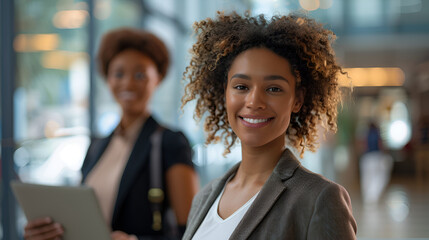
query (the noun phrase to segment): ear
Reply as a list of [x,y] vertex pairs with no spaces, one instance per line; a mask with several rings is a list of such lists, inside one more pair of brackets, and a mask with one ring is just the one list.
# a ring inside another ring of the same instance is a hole
[[295,99],[295,101],[292,110],[292,112],[297,113],[299,112],[304,102],[305,94],[305,88],[304,88],[301,87],[296,90]]

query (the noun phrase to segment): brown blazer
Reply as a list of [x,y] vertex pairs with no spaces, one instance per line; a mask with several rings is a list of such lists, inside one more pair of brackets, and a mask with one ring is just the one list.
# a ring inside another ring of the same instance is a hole
[[[326,179],[322,176],[314,173],[304,168],[289,150],[285,150],[277,165],[251,206],[232,234],[230,238],[234,240],[249,239],[298,239],[343,240],[356,239],[357,226],[352,214],[352,209],[349,195],[343,187]],[[237,164],[222,177],[214,180],[206,185],[194,198],[188,219],[187,228],[182,240],[190,240],[204,219],[208,211],[226,183],[227,179],[237,171],[239,164]]]

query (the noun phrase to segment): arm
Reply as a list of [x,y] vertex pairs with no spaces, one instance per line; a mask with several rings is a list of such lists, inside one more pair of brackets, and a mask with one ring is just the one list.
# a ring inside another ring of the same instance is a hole
[[316,201],[313,214],[309,225],[307,239],[318,239],[343,240],[356,239],[356,234],[357,228],[356,223],[352,215],[352,210],[350,198],[346,190],[341,186],[337,184],[328,184],[320,193]]
[[170,202],[173,209],[179,226],[185,226],[191,206],[193,197],[197,193],[199,184],[197,175],[194,169],[188,165],[182,164],[176,164],[170,168],[167,172],[166,178],[168,195],[170,196]]
[[185,230],[187,218],[191,207],[193,197],[198,192],[199,184],[197,174],[193,168],[192,157],[192,151],[186,137],[180,132],[166,131],[163,137],[163,158],[165,170],[166,194],[169,196],[170,204],[175,214],[178,226],[179,236],[181,238]]

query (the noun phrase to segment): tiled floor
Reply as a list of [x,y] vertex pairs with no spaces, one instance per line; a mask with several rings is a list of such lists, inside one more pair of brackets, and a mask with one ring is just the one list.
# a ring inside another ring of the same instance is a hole
[[364,203],[360,194],[359,187],[349,188],[350,196],[351,194],[354,215],[358,225],[358,237],[360,240],[375,239],[429,239],[429,178],[422,179],[419,181],[413,177],[393,177],[387,186],[377,203]]

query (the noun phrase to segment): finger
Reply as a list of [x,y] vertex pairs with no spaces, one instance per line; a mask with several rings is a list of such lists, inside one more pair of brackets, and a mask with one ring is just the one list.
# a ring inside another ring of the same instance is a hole
[[55,223],[47,225],[37,228],[33,228],[25,231],[24,236],[25,239],[30,240],[43,240],[54,239],[58,237],[62,237],[64,231],[62,227],[59,223]]
[[44,217],[46,218],[39,218],[28,222],[26,226],[25,225],[25,230],[28,229],[32,229],[32,228],[41,226],[46,225],[52,223],[52,219],[48,217]]
[[48,224],[35,226],[31,228],[26,228],[25,231],[25,235],[30,236],[43,234],[43,233],[52,231],[58,228],[59,223],[52,223]]
[[27,240],[58,240],[62,239],[63,235],[62,231],[50,231],[52,232],[47,232],[42,234],[30,236],[30,237],[25,236],[24,239]]
[[64,230],[62,228],[58,223],[55,227],[55,225],[53,226],[45,227],[42,229],[37,229],[30,231],[25,232],[24,237],[25,239],[30,240],[46,240],[50,239],[61,238],[63,234]]
[[111,238],[114,240],[128,240],[128,235],[125,233],[121,231],[115,231],[111,233]]

